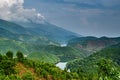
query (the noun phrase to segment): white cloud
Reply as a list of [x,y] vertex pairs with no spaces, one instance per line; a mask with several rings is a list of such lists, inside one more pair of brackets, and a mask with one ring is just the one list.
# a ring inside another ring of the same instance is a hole
[[33,22],[40,23],[44,22],[44,18],[45,20],[44,16],[43,16],[34,9],[25,9],[23,5],[24,1],[25,0],[0,0],[0,18],[6,20],[11,21],[24,22],[28,22],[32,21]]

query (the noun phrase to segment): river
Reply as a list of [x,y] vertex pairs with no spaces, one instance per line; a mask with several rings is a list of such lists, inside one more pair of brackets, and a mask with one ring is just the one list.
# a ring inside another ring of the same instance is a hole
[[67,64],[67,62],[60,62],[56,64],[56,66],[63,70],[64,70]]

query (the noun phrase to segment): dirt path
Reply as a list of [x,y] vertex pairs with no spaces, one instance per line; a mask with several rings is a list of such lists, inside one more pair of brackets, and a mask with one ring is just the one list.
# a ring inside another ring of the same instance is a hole
[[21,78],[25,73],[29,73],[27,72],[31,73],[32,76],[34,76],[35,80],[43,80],[45,79],[40,79],[40,77],[36,74],[34,69],[33,68],[29,68],[25,67],[22,63],[17,63],[15,67],[15,68],[18,72],[18,74]]

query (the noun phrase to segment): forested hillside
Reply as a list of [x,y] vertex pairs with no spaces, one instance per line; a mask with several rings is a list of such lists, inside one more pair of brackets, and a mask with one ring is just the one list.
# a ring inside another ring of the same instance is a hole
[[[63,70],[60,69],[53,64],[52,63],[48,63],[41,61],[33,60],[35,61],[25,58],[27,57],[24,57],[23,53],[19,51],[16,53],[16,57],[13,57],[13,52],[9,51],[5,54],[7,55],[0,55],[0,80],[102,80],[100,79],[109,80],[119,80],[120,78],[120,74],[119,55],[120,49],[109,48],[108,50],[108,48],[103,50],[97,53],[100,55],[95,55],[97,54],[96,52],[94,56],[94,54],[87,58],[80,60],[76,60],[72,62],[69,62],[67,68],[66,68]],[[106,58],[102,56],[104,55],[103,54],[107,53],[108,51],[108,54],[106,55],[110,56]],[[113,53],[117,54],[114,56],[110,55]],[[67,71],[67,69],[70,69],[70,72]]]
[[[0,80],[40,80],[38,79],[45,80],[102,80],[100,79],[109,80],[119,80],[120,72],[120,37],[113,38],[103,37],[99,38],[93,37],[79,37],[77,36],[81,36],[76,34],[62,29],[48,23],[44,24],[45,25],[40,24],[36,24],[34,23],[18,25],[18,24],[3,20],[0,20]],[[64,71],[55,66],[56,62],[57,64],[59,62],[68,62],[67,66]],[[66,47],[61,45],[66,44]],[[72,72],[66,72],[70,70]],[[31,27],[28,29],[29,25]],[[48,28],[48,30],[44,29]],[[37,27],[32,27],[35,26]],[[64,33],[59,33],[62,32]]]
[[77,49],[86,51],[88,54],[87,53],[88,56],[92,54],[93,53],[105,48],[110,46],[113,45],[120,43],[120,37],[108,38],[110,37],[101,37],[99,38],[95,37],[90,36],[86,37],[81,37],[72,39],[68,41],[68,46],[69,46],[73,47]]
[[[76,72],[80,75],[78,76],[81,76],[82,80],[86,80],[87,79],[88,80],[89,78],[93,80],[103,79],[108,80],[118,80],[120,79],[119,75],[120,77],[120,47],[119,47],[120,45],[118,44],[113,46],[112,46],[104,49],[95,53],[94,53],[88,57],[83,59],[79,59],[72,61],[68,63],[67,68],[71,70],[71,72]],[[86,78],[85,77],[85,76],[89,76]]]
[[68,72],[65,70],[64,71],[60,69],[53,64],[43,62],[39,61],[33,61],[28,59],[24,57],[23,52],[22,54],[19,50],[16,54],[16,58],[13,58],[13,52],[9,51],[5,54],[7,55],[0,55],[0,80],[58,80],[79,79],[79,78],[76,73],[72,73]]

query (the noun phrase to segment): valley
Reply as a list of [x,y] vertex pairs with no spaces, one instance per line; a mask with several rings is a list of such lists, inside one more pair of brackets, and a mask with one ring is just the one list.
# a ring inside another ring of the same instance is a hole
[[0,80],[120,80],[120,0],[0,0]]
[[[19,79],[19,80],[23,79],[24,80],[30,77],[31,78],[27,80],[40,80],[38,79],[45,80],[66,80],[70,79],[79,80],[99,80],[100,78],[104,79],[107,78],[107,80],[119,80],[120,72],[120,56],[120,37],[115,37],[111,38],[107,37],[103,37],[97,38],[98,37],[88,36],[84,37],[75,33],[68,31],[56,26],[49,23],[40,24],[32,23],[16,23],[3,20],[0,20],[0,51],[1,57],[0,59],[4,61],[0,63],[1,64],[7,59],[8,62],[12,62],[15,61],[15,63],[13,66],[16,72],[18,73],[14,73],[14,78],[17,80]],[[6,53],[10,53],[8,52],[12,53],[14,58],[10,59],[9,60],[9,56],[5,57]],[[18,53],[22,53],[24,58],[20,59],[20,62],[16,54]],[[5,71],[4,68],[7,65],[3,65],[0,69],[1,70]],[[12,73],[10,73],[8,78],[10,79],[13,78]],[[4,76],[3,79],[7,78],[5,73],[3,72],[2,76]],[[20,70],[24,67],[24,71]],[[104,69],[108,72],[103,72],[105,71],[102,69]],[[107,74],[110,72],[112,74]],[[16,79],[15,76],[16,76],[18,77]],[[111,70],[114,69],[113,71]]]

